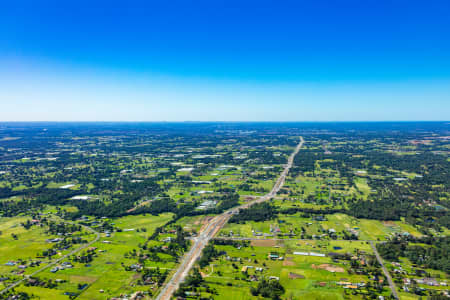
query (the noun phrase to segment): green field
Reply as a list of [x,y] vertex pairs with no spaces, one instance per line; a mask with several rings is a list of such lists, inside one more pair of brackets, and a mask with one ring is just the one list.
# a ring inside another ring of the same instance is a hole
[[[231,231],[237,237],[258,238],[258,237],[297,238],[302,238],[302,227],[305,231],[303,238],[310,239],[321,236],[326,239],[331,238],[327,235],[331,229],[337,233],[337,239],[343,238],[342,232],[351,230],[358,233],[358,240],[384,240],[395,233],[402,233],[406,232],[414,236],[421,236],[420,232],[412,226],[400,221],[394,222],[384,222],[376,220],[360,219],[344,214],[339,214],[325,215],[326,220],[322,221],[318,221],[311,218],[306,218],[302,217],[298,214],[290,215],[278,215],[277,219],[261,222],[248,221],[243,224],[228,223],[220,232],[220,236],[229,236]],[[293,233],[293,235],[283,235],[283,234]]]
[[[138,290],[142,290],[142,287],[136,286],[136,272],[125,271],[121,264],[133,264],[136,260],[124,258],[124,254],[132,250],[138,248],[138,244],[145,242],[146,238],[153,233],[154,229],[164,224],[172,218],[172,214],[162,214],[158,216],[129,216],[112,220],[120,229],[135,229],[132,231],[115,232],[112,236],[108,238],[103,235],[101,239],[91,247],[97,247],[97,254],[87,268],[83,263],[73,263],[74,268],[62,270],[52,274],[48,269],[38,275],[39,278],[56,280],[56,279],[68,281],[61,284],[55,289],[50,289],[35,287],[26,287],[21,285],[19,289],[35,294],[43,299],[47,299],[51,295],[58,299],[69,299],[64,293],[69,292],[79,294],[78,299],[107,299],[121,293],[132,293]],[[89,284],[81,291],[77,288],[79,284]],[[173,267],[173,265],[160,265],[160,267]],[[137,232],[138,227],[139,229],[146,228],[145,232],[141,231]],[[103,243],[107,241],[111,243]]]
[[[217,260],[213,261],[211,265],[202,270],[205,281],[209,287],[217,291],[218,295],[214,296],[214,299],[225,299],[231,296],[235,299],[252,299],[250,292],[250,287],[255,286],[262,277],[268,278],[272,276],[278,277],[279,281],[286,291],[282,299],[346,299],[356,297],[350,294],[345,296],[345,289],[336,283],[342,281],[355,283],[366,283],[371,280],[368,276],[348,273],[349,263],[334,262],[330,257],[321,257],[294,255],[295,251],[313,251],[317,253],[326,253],[330,251],[355,254],[357,249],[371,255],[370,246],[363,242],[349,242],[339,241],[323,242],[317,241],[309,242],[303,241],[299,242],[291,241],[277,242],[265,241],[266,247],[262,241],[252,242],[250,246],[237,249],[233,246],[215,246],[218,250],[227,252]],[[278,253],[282,260],[272,260],[268,258],[268,253]],[[253,275],[260,279],[254,281],[250,280]],[[332,247],[341,247],[342,249],[336,250]],[[256,270],[259,266],[263,271]]]

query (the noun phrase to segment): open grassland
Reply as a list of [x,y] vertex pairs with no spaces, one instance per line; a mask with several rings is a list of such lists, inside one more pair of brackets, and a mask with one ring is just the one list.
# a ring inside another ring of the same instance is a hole
[[[250,246],[237,249],[233,246],[214,246],[225,254],[217,260],[213,261],[211,265],[203,269],[204,278],[210,287],[217,292],[213,299],[230,299],[232,294],[234,299],[255,299],[250,293],[250,286],[256,286],[257,281],[247,280],[255,277],[259,280],[263,277],[268,278],[272,276],[279,279],[286,291],[282,299],[346,299],[359,298],[350,294],[344,298],[344,289],[336,283],[341,281],[358,283],[371,281],[367,276],[348,273],[349,263],[335,262],[329,257],[320,257],[296,255],[293,252],[304,251],[314,251],[318,253],[326,253],[330,251],[345,253],[356,253],[357,249],[362,252],[371,253],[370,246],[365,242],[335,241],[326,242],[320,241],[307,242],[283,241],[268,243],[264,245],[260,242],[252,242]],[[275,253],[283,259],[272,260],[267,257],[271,253]],[[337,246],[340,250],[334,250]]]
[[[8,275],[15,267],[4,265],[10,261],[16,261],[20,259],[25,260],[36,259],[37,254],[50,247],[45,240],[52,237],[51,235],[47,235],[44,228],[34,226],[28,230],[19,224],[31,218],[28,217],[15,217],[11,218],[0,218],[0,230],[2,234],[0,236],[0,275]],[[34,268],[28,268],[25,273],[31,273]],[[11,235],[16,235],[18,239],[16,239]]]
[[[35,288],[31,288],[21,285],[19,289],[35,294],[43,299],[48,299],[48,295],[57,295],[55,299],[68,299],[66,292],[78,294],[77,299],[106,299],[123,293],[125,294],[144,289],[143,287],[136,285],[136,273],[131,271],[126,271],[122,265],[130,265],[136,263],[136,259],[126,258],[123,256],[127,253],[138,248],[138,244],[145,242],[148,236],[152,234],[156,228],[166,223],[172,218],[172,214],[168,213],[157,216],[147,215],[133,216],[129,216],[113,219],[115,225],[124,231],[116,232],[110,237],[103,236],[98,242],[91,246],[97,248],[96,255],[91,262],[87,264],[72,262],[74,268],[62,270],[53,273],[47,270],[38,275],[40,278],[56,280],[57,279],[67,281],[59,285],[56,289]],[[173,267],[173,265],[168,265],[159,264],[160,267]],[[87,284],[81,291],[79,288],[79,284],[83,285]],[[159,266],[156,263],[153,267]]]
[[219,236],[231,236],[235,237],[258,238],[268,237],[287,238],[300,238],[311,239],[321,237],[321,238],[330,239],[328,235],[331,230],[337,233],[337,239],[342,239],[344,230],[347,232],[352,231],[358,233],[358,240],[384,240],[395,233],[408,233],[414,236],[421,236],[420,232],[412,226],[401,221],[391,222],[385,222],[377,220],[359,219],[345,214],[339,213],[326,215],[321,222],[311,217],[305,218],[298,213],[293,215],[289,215],[279,214],[276,219],[262,222],[247,221],[243,224],[229,223],[221,230]]

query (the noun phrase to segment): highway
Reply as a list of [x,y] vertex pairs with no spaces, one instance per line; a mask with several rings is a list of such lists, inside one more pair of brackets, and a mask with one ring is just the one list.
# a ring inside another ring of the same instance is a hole
[[300,142],[289,157],[285,166],[282,172],[275,183],[271,191],[267,194],[252,201],[228,210],[221,214],[216,216],[212,219],[208,223],[195,239],[192,239],[193,244],[191,248],[183,257],[180,265],[172,277],[166,284],[156,298],[158,300],[169,300],[180,285],[182,283],[197,260],[201,255],[203,248],[208,244],[209,240],[213,238],[220,229],[226,224],[233,214],[238,214],[240,209],[244,209],[254,204],[263,202],[269,200],[275,196],[284,184],[287,175],[293,164],[294,159],[300,150],[304,143],[303,137],[300,137]]

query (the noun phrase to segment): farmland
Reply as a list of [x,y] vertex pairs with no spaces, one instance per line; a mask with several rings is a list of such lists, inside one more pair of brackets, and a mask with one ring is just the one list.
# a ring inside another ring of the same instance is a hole
[[[325,124],[202,123],[182,124],[29,124],[24,127],[4,123],[0,129],[0,274],[1,299],[34,297],[38,299],[155,299],[179,269],[183,258],[219,215],[226,217],[181,286],[174,295],[181,298],[246,299],[351,299],[395,297],[394,291],[403,299],[444,296],[449,279],[448,258],[449,159],[448,130],[445,124],[365,124],[342,124],[335,127]],[[276,195],[269,195],[302,136],[304,144],[293,160],[284,182]],[[379,251],[389,276],[385,274],[370,243]],[[393,279],[395,287],[389,286],[388,277]]]

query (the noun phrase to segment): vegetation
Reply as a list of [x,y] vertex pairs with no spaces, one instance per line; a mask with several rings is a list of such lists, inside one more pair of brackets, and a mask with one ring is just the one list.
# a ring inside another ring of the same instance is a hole
[[188,298],[247,299],[252,297],[278,299],[348,299],[390,297],[389,286],[368,242],[374,243],[382,256],[402,298],[409,299],[444,297],[449,275],[448,249],[450,190],[448,124],[438,122],[420,123],[355,123],[323,124],[317,123],[261,124],[220,123],[152,124],[59,124],[47,123],[25,124],[2,124],[0,135],[0,276],[3,286],[7,286],[33,273],[37,273],[0,297],[22,299],[34,298],[51,299],[105,299],[120,297],[154,298],[179,264],[181,259],[210,219],[230,209],[254,200],[270,191],[300,136],[307,141],[297,156],[281,190],[273,199],[240,210],[204,249],[201,258],[176,295]]
[[449,235],[444,237],[435,237],[413,238],[395,237],[385,243],[381,243],[377,245],[379,252],[385,259],[398,262],[400,257],[404,257],[410,260],[414,264],[421,266],[424,268],[429,269],[441,270],[447,273],[450,273],[450,239]]

